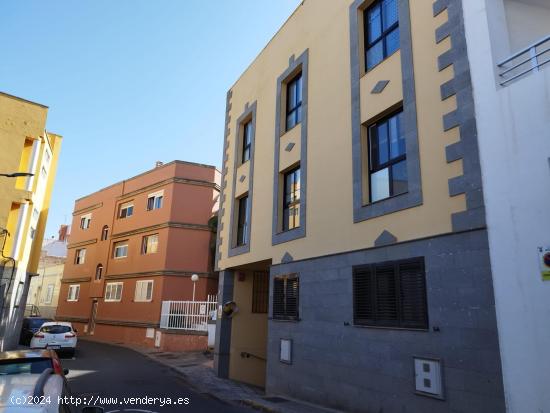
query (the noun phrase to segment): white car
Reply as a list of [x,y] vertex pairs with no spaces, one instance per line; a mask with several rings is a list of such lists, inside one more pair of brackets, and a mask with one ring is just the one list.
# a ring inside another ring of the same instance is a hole
[[74,356],[77,343],[77,335],[70,322],[54,322],[45,322],[31,339],[30,346],[31,349],[51,349],[60,352],[67,352],[69,355]]

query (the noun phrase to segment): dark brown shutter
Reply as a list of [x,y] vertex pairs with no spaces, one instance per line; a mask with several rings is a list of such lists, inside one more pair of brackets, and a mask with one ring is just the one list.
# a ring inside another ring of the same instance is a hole
[[373,287],[373,275],[369,267],[363,267],[355,270],[353,277],[353,289],[354,311],[354,324],[373,324],[375,319],[374,296],[375,290]]
[[378,265],[375,267],[376,287],[376,302],[375,304],[377,324],[388,326],[399,325],[399,314],[397,294],[397,278],[395,272],[395,267],[392,263],[385,265]]
[[400,290],[401,312],[401,323],[403,327],[416,328],[428,328],[426,296],[426,286],[423,262],[419,259],[398,264],[399,270]]
[[273,298],[273,319],[284,319],[285,313],[284,287],[285,283],[285,279],[278,277],[274,279]]
[[299,288],[299,280],[297,277],[293,277],[286,280],[286,315],[288,319],[297,320],[299,315],[298,312]]

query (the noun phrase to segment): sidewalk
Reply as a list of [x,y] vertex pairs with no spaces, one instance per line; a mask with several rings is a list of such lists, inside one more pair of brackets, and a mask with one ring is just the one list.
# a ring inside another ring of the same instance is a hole
[[215,374],[213,368],[213,357],[212,353],[198,352],[162,352],[155,349],[146,349],[131,346],[132,349],[178,372],[185,378],[186,382],[198,392],[234,405],[246,405],[259,410],[276,413],[333,413],[337,411],[281,397],[268,397],[262,389],[225,379],[218,378]]

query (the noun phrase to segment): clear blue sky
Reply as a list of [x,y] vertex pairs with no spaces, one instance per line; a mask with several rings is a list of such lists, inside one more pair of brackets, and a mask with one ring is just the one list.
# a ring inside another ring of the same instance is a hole
[[46,129],[64,136],[46,235],[56,235],[59,224],[70,223],[75,199],[118,181],[152,168],[157,160],[168,161],[179,159],[221,166],[226,92],[298,5],[300,0],[124,0],[14,0],[0,2],[0,40],[2,55],[0,62],[0,91],[38,102],[50,107]]

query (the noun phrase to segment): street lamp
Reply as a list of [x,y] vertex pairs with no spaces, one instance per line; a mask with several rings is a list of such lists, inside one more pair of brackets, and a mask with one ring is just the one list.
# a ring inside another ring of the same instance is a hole
[[14,172],[16,173],[4,174],[0,173],[0,176],[8,177],[8,178],[27,177],[33,176],[35,175],[31,173],[21,172]]
[[195,293],[196,283],[199,279],[199,276],[197,274],[193,274],[191,277],[191,281],[193,282],[193,296],[192,300],[194,303],[195,299]]

